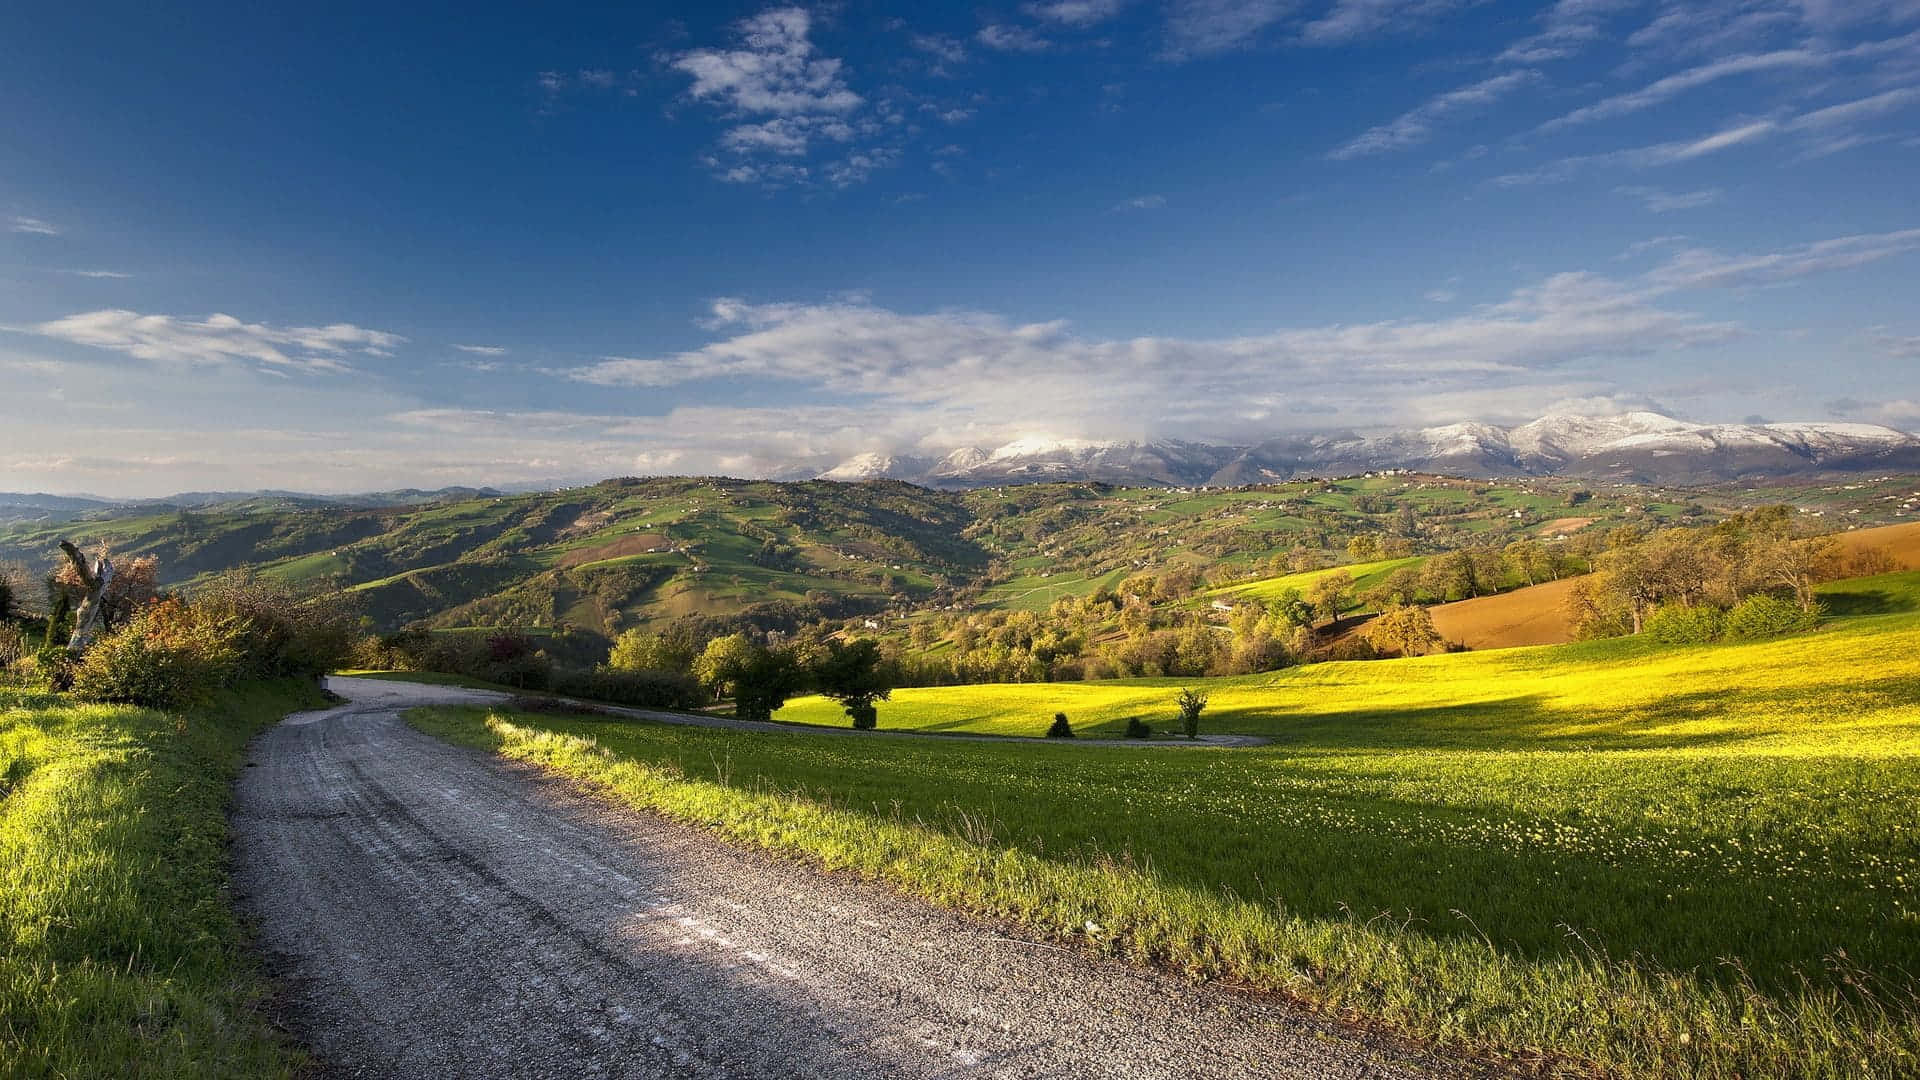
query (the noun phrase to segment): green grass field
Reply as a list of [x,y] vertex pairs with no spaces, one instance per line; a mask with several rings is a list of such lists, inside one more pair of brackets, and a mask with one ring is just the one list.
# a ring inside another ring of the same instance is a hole
[[[1647,1075],[1893,1077],[1920,1071],[1920,889],[1920,615],[1844,618],[1816,634],[1766,643],[1673,650],[1626,642],[1317,667],[1209,682],[1208,730],[1258,732],[1276,741],[1259,749],[1162,751],[1045,744],[825,739],[535,717],[485,727],[481,710],[436,712],[429,729],[611,783],[626,797],[751,840],[857,869],[955,906],[1022,921],[1042,933],[1202,975],[1283,990],[1325,1007],[1379,1017],[1415,1033]],[[1084,733],[1111,734],[1128,714],[1170,721],[1175,680],[903,690],[881,708],[882,727],[1036,735],[1058,708]],[[1896,611],[1910,580],[1847,586]],[[825,703],[799,701],[780,717],[844,723]],[[594,739],[594,747],[539,734],[542,730]]]
[[1344,571],[1353,578],[1355,592],[1363,591],[1380,583],[1396,569],[1421,563],[1425,560],[1418,556],[1362,563],[1278,576],[1227,586],[1209,591],[1207,595],[1236,599],[1270,601],[1289,591],[1304,594],[1313,584],[1334,573]]
[[0,690],[0,1074],[9,1077],[267,1077],[295,1075],[302,1061],[257,1012],[264,991],[227,903],[227,788],[250,736],[293,709],[319,702],[312,688],[287,682],[230,694],[205,711],[183,716],[118,706],[77,705],[59,696]]

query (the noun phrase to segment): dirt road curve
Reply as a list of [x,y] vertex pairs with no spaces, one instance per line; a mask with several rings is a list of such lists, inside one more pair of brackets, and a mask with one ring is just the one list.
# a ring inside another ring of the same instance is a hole
[[1337,1032],[1280,1004],[1182,984],[1070,951],[1006,939],[1003,931],[816,869],[735,849],[696,830],[611,808],[535,773],[417,734],[396,711],[427,700],[472,700],[472,692],[378,683],[346,688],[360,699],[329,712],[297,714],[258,739],[238,787],[235,816],[238,904],[257,925],[286,1021],[333,1075],[359,1077],[1406,1077],[1458,1070],[1421,1062],[1402,1049]]

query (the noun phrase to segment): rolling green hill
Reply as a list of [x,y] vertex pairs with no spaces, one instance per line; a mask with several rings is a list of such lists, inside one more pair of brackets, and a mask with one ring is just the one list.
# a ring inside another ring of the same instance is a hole
[[[156,556],[164,584],[183,587],[228,568],[249,568],[303,587],[350,592],[375,626],[576,628],[598,638],[688,615],[746,617],[768,627],[889,612],[893,616],[935,611],[1044,611],[1057,601],[1116,586],[1131,573],[1189,568],[1210,584],[1258,596],[1307,582],[1274,566],[1300,548],[1337,558],[1349,537],[1368,535],[1410,545],[1420,555],[1532,537],[1581,543],[1613,526],[1699,520],[1773,500],[1775,491],[1668,491],[1622,485],[1586,492],[1570,481],[1539,479],[1505,482],[1397,475],[1220,490],[1132,489],[1077,482],[942,493],[899,483],[765,482],[707,478],[622,479],[561,491],[370,506],[266,496],[198,506],[97,510],[71,520],[0,523],[0,560],[46,567],[59,539],[109,544],[119,556]],[[1861,492],[1794,489],[1807,506],[1832,506]],[[1348,568],[1363,585],[1412,560],[1387,560]]]

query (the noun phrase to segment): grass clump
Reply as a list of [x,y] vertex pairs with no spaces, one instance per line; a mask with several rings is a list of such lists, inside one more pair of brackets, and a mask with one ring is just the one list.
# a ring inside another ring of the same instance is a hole
[[291,1075],[301,1062],[257,1013],[262,991],[226,899],[226,811],[230,781],[249,737],[292,709],[317,702],[317,692],[305,684],[283,681],[223,694],[206,710],[183,715],[119,705],[81,705],[61,695],[0,691],[0,969],[0,1075],[11,1077],[270,1077]]

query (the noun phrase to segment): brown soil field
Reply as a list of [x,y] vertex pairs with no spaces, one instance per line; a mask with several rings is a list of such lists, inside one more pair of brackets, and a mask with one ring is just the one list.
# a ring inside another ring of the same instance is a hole
[[1563,612],[1563,602],[1575,579],[1570,578],[1497,595],[1439,605],[1430,609],[1436,629],[1446,641],[1460,642],[1475,650],[1564,643],[1573,640],[1572,626]]
[[1857,530],[1839,534],[1840,549],[1849,554],[1866,548],[1877,547],[1885,550],[1906,570],[1920,569],[1920,522],[1910,523]]
[[1593,523],[1595,519],[1591,517],[1562,517],[1545,523],[1538,527],[1536,534],[1540,536],[1550,536],[1575,532]]
[[558,559],[558,567],[567,568],[613,558],[644,553],[655,547],[666,546],[669,542],[666,537],[656,534],[641,533],[626,535],[604,544],[569,550]]
[[[1563,611],[1563,602],[1574,578],[1492,596],[1440,605],[1430,608],[1436,628],[1445,640],[1461,642],[1476,650],[1572,642],[1573,630]],[[1887,551],[1903,570],[1920,570],[1920,522],[1856,530],[1837,535],[1841,552],[1849,554],[1870,547]]]

